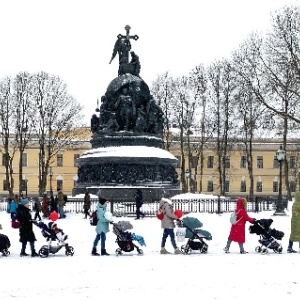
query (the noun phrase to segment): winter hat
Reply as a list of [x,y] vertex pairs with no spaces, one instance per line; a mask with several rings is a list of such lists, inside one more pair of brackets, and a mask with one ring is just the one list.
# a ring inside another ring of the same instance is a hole
[[163,196],[165,198],[171,198],[171,196],[169,192],[168,191],[164,191]]
[[22,199],[21,202],[22,205],[24,206],[30,202],[26,199]]
[[99,197],[99,202],[102,206],[103,205],[108,201],[104,198]]

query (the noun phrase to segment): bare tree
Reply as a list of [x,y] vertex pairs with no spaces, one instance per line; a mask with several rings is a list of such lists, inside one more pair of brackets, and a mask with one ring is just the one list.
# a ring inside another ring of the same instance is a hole
[[0,82],[0,133],[3,147],[0,147],[1,152],[5,169],[5,188],[8,192],[11,198],[14,192],[13,169],[13,164],[12,164],[16,151],[16,147],[10,143],[11,139],[11,134],[13,126],[13,114],[15,106],[14,97],[12,94],[12,82],[11,78],[7,77]]

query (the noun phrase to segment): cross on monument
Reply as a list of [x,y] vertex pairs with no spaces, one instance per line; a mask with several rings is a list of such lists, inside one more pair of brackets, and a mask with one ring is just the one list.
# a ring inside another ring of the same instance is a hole
[[114,47],[113,52],[111,59],[109,63],[111,63],[118,52],[119,55],[119,65],[124,64],[129,62],[129,53],[131,49],[131,46],[130,39],[138,40],[138,35],[130,35],[130,31],[131,27],[128,25],[125,26],[126,35],[119,34],[117,37],[118,38],[116,42]]

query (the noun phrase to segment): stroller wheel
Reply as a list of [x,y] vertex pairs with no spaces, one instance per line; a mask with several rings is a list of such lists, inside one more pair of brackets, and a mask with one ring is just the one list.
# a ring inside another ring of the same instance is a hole
[[138,254],[144,255],[142,254],[144,253],[142,249],[138,248],[137,250]]
[[255,249],[256,252],[259,253],[262,251],[261,247],[259,246],[258,245]]
[[75,251],[74,252],[74,248],[71,246],[67,246],[66,249],[65,254],[68,256],[73,256]]
[[5,256],[6,256],[10,255],[10,251],[7,250],[9,249],[4,249],[2,252],[4,257]]
[[207,253],[208,249],[209,248],[205,245],[201,248],[200,253]]
[[116,249],[115,253],[117,254],[115,255],[119,255],[123,253],[122,252],[121,248],[117,248],[119,249]]
[[264,248],[262,251],[262,253],[263,255],[268,254],[268,249]]
[[191,251],[191,248],[186,245],[182,245],[181,247],[181,251],[185,254],[187,254],[191,253],[192,249]]
[[48,257],[49,253],[49,249],[45,246],[41,246],[43,247],[39,250],[39,253],[38,253],[41,258],[44,258]]
[[281,245],[279,246],[278,247],[273,249],[274,252],[277,253],[282,253],[283,249]]

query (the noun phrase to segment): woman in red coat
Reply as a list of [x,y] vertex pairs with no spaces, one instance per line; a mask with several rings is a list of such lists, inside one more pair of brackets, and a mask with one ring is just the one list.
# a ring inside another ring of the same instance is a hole
[[247,200],[243,198],[239,198],[237,201],[237,207],[235,211],[236,211],[237,215],[237,222],[231,226],[231,228],[227,243],[225,248],[224,249],[225,253],[229,253],[229,249],[232,241],[237,242],[239,245],[241,254],[245,254],[247,253],[244,249],[243,245],[245,242],[245,225],[247,221],[251,223],[255,222],[255,218],[250,218],[247,213],[246,211],[247,205]]

